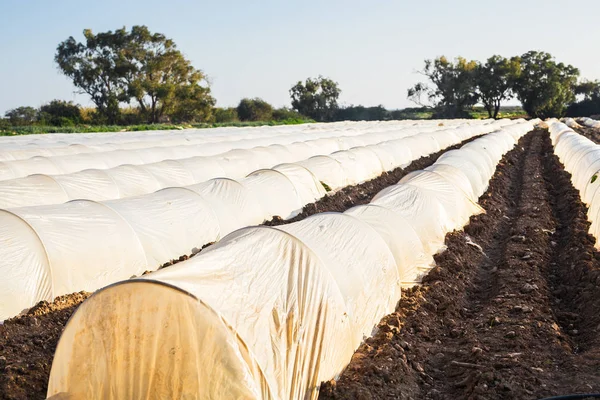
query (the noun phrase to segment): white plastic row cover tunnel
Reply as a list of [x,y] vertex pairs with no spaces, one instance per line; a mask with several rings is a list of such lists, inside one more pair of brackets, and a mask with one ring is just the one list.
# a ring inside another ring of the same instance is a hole
[[[240,229],[192,259],[133,280],[121,282],[97,292],[80,306],[67,325],[57,347],[49,381],[48,396],[84,398],[211,398],[300,399],[316,398],[320,382],[336,377],[349,361],[354,351],[384,315],[394,310],[403,282],[417,281],[440,246],[429,246],[430,231],[442,226],[441,235],[463,226],[470,214],[480,212],[480,207],[452,182],[463,178],[463,185],[471,182],[460,167],[456,167],[457,176],[451,181],[424,170],[408,176],[392,190],[381,192],[371,204],[354,208],[344,213],[322,213],[298,222],[273,228],[253,227]],[[529,122],[472,141],[493,163],[534,125]],[[475,162],[472,147],[465,148],[464,156]],[[478,179],[470,190],[476,194],[481,187]],[[483,177],[491,178],[489,169],[477,171]]]
[[308,133],[325,130],[330,131],[339,131],[341,135],[351,135],[355,132],[359,132],[365,129],[392,130],[416,125],[425,126],[433,126],[442,125],[448,127],[474,122],[469,120],[438,121],[434,120],[418,121],[397,121],[347,122],[307,124],[269,127],[271,126],[251,127],[226,127],[207,129],[166,130],[154,131],[89,133],[73,134],[27,135],[12,137],[0,137],[0,161],[28,158],[39,155],[46,156],[72,154],[111,150],[141,148],[160,146],[171,146],[195,141],[208,143],[232,140],[238,140],[242,138],[261,138],[289,134]]
[[[588,206],[588,218],[591,223],[590,232],[596,239],[600,239],[600,178],[600,146],[583,136],[575,132],[566,125],[555,120],[549,120],[547,122],[555,153],[568,172],[572,175],[571,180],[574,186],[580,193],[581,200]],[[600,240],[596,240],[596,248],[600,248]]]
[[[202,144],[190,144],[167,147],[157,147],[89,153],[45,157],[39,156],[23,160],[8,161],[0,162],[0,180],[22,177],[37,173],[53,175],[71,173],[91,168],[98,169],[106,169],[125,164],[139,165],[157,162],[169,159],[173,160],[199,156],[209,156],[235,149],[243,149],[266,145],[279,144],[288,144],[298,141],[304,141],[312,139],[329,138],[336,138],[340,137],[352,143],[357,134],[342,136],[339,131],[314,131],[301,134],[245,139]],[[378,133],[375,131],[366,131],[362,133]],[[406,128],[407,135],[412,131]]]
[[285,131],[273,129],[259,131],[240,131],[233,133],[216,134],[216,132],[202,132],[202,130],[195,130],[172,132],[168,135],[163,135],[162,137],[150,136],[128,135],[127,141],[118,141],[114,143],[79,142],[70,144],[62,142],[41,143],[38,145],[29,143],[25,145],[14,144],[2,145],[0,152],[0,161],[21,160],[38,156],[54,156],[123,150],[142,149],[156,147],[165,147],[196,144],[206,144],[231,141],[238,141],[244,139],[255,139],[291,135],[299,131]]
[[574,119],[572,118],[565,118],[561,120],[563,121],[562,122],[570,128],[575,129],[579,129],[583,127]]
[[[200,144],[194,144],[165,147],[159,147],[78,154],[45,157],[39,156],[23,160],[8,161],[0,162],[0,181],[22,177],[34,174],[45,174],[50,175],[67,174],[88,169],[107,169],[126,164],[138,165],[152,163],[167,160],[176,160],[198,156],[208,156],[230,151],[277,144],[289,144],[300,141],[328,138],[337,139],[351,146],[366,145],[359,139],[368,133],[381,136],[378,142],[390,137],[399,137],[408,136],[420,131],[439,130],[440,126],[428,126],[422,128],[416,127],[382,130],[376,126],[372,129],[350,131],[351,135],[342,135],[345,131],[330,131],[324,130],[310,131],[289,135]],[[490,125],[488,121],[477,121],[465,126],[473,126]]]
[[[367,131],[384,133],[416,126],[415,122],[403,121],[362,124],[352,123],[345,125],[328,124],[312,125],[300,125],[292,129],[288,127],[276,127],[246,128],[227,133],[223,131],[220,135],[212,129],[189,130],[172,132],[168,135],[156,136],[141,135],[133,136],[130,132],[126,138],[131,141],[112,143],[89,143],[85,142],[57,147],[51,145],[57,142],[50,142],[48,146],[37,146],[32,144],[22,145],[9,144],[0,142],[0,161],[26,160],[35,157],[51,158],[57,156],[80,155],[98,153],[107,153],[103,158],[110,159],[116,157],[124,150],[131,150],[132,156],[154,157],[160,160],[160,153],[176,154],[178,149],[191,146],[197,147],[203,147],[205,152],[217,153],[232,148],[245,148],[255,146],[259,144],[290,143],[296,140],[334,136],[352,136],[359,135]],[[57,163],[62,165],[78,158],[74,157],[58,158]],[[433,128],[438,125],[427,123],[418,123],[421,128]],[[484,124],[490,121],[473,121],[462,124]],[[457,123],[443,125],[447,127],[457,126]],[[45,135],[53,138],[61,135]],[[15,168],[19,167],[23,163],[17,163]],[[80,136],[72,134],[68,137],[75,137]]]
[[585,117],[581,118],[579,118],[579,122],[586,126],[591,128],[600,129],[600,121],[595,120],[591,118]]
[[67,137],[79,139],[76,143],[66,143],[56,138],[61,138],[60,134],[47,135],[53,141],[46,143],[11,144],[0,142],[0,161],[27,159],[36,156],[52,156],[121,150],[142,149],[156,147],[165,147],[196,144],[209,144],[254,139],[266,139],[274,137],[297,136],[307,136],[320,135],[329,132],[340,135],[351,136],[362,133],[357,128],[380,131],[401,129],[410,125],[400,123],[392,125],[374,125],[366,126],[357,124],[345,126],[339,126],[322,124],[320,128],[312,124],[293,126],[287,126],[252,128],[232,128],[227,131],[223,128],[207,129],[194,129],[179,131],[158,131],[159,135],[150,135],[154,132],[145,132],[136,135],[134,131],[116,137],[114,143],[109,140],[114,137],[103,134],[95,140],[87,139],[85,135],[77,135],[71,134]]
[[106,146],[110,149],[115,149],[110,146],[126,146],[145,145],[144,143],[182,143],[199,138],[207,142],[216,141],[237,140],[242,137],[255,138],[324,130],[329,131],[345,131],[349,136],[354,131],[359,131],[376,127],[382,130],[396,129],[400,127],[406,127],[418,124],[422,126],[431,126],[442,124],[447,127],[472,122],[472,120],[454,120],[450,121],[422,120],[417,121],[405,120],[397,121],[344,122],[251,127],[225,127],[206,129],[163,130],[150,131],[116,132],[65,134],[8,136],[0,137],[0,144],[3,150],[18,150],[55,149],[72,145],[95,146]]
[[313,158],[297,163],[278,164],[269,170],[258,170],[239,180],[217,178],[185,187],[164,189],[150,194],[100,202],[77,200],[62,204],[16,208],[0,211],[0,241],[0,273],[4,278],[0,283],[0,319],[12,316],[42,300],[51,300],[57,296],[82,290],[92,291],[119,280],[151,270],[181,255],[195,252],[199,246],[216,241],[236,229],[260,223],[276,215],[288,219],[298,214],[303,206],[327,194],[323,182],[333,189],[371,179],[390,169],[409,164],[412,160],[440,150],[439,142],[448,136],[456,143],[479,134],[478,128],[457,128],[389,141],[318,157],[315,164]]
[[[21,178],[0,181],[0,208],[6,208],[63,203],[74,199],[107,200],[128,197],[150,193],[166,187],[190,185],[218,177],[238,179],[257,169],[270,167],[276,164],[294,162],[318,155],[327,155],[338,150],[346,150],[356,146],[363,146],[409,136],[420,133],[419,129],[412,128],[383,133],[366,133],[356,136],[313,139],[284,145],[278,144],[247,149],[237,149],[213,156],[202,156],[138,165],[124,165],[102,170],[92,169],[61,175],[48,175],[36,174]],[[498,126],[494,123],[478,126],[469,126],[443,129],[436,127],[425,129],[421,132],[432,132],[442,147],[446,147],[451,141],[471,130],[483,133],[491,131]],[[409,147],[406,142],[396,143],[397,151],[394,155],[410,157],[411,148],[417,153],[422,152],[418,149],[419,143],[413,140]],[[380,151],[378,155],[384,158],[383,162],[389,165],[402,164]],[[335,182],[331,182],[330,187],[344,186]],[[359,151],[351,156],[360,156]],[[377,151],[379,146],[371,148]]]

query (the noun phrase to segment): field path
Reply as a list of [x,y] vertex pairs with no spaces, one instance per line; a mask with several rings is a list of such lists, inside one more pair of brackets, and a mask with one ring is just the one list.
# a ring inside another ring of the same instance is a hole
[[600,346],[598,342],[600,323],[600,257],[593,249],[594,239],[589,235],[585,209],[565,172],[554,155],[547,131],[535,131],[522,138],[518,146],[504,157],[480,202],[486,213],[472,218],[464,232],[455,232],[447,235],[448,250],[435,258],[438,265],[426,279],[423,286],[407,292],[396,312],[382,319],[377,336],[365,341],[338,382],[325,382],[321,394],[322,399],[379,398],[428,399],[537,399],[552,395],[600,391]]

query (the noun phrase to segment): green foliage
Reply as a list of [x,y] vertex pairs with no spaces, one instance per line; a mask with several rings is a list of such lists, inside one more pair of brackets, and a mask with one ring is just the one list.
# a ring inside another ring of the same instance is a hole
[[523,105],[526,112],[532,117],[546,118],[551,117],[559,117],[564,115],[568,105],[576,101],[575,90],[579,73],[578,69],[570,65],[555,62],[554,58],[549,53],[530,51],[520,57],[521,72],[514,86],[514,92]]
[[[126,126],[140,125],[145,123],[146,119],[137,107],[122,107],[120,110],[118,124]],[[96,122],[98,119],[98,114],[94,112],[92,123]]]
[[269,122],[268,125],[273,125],[271,126],[280,125],[295,125],[307,123],[313,123],[317,122],[313,120],[308,118],[302,117],[300,118],[290,118],[278,121],[274,120]]
[[520,74],[520,60],[516,57],[509,59],[496,55],[494,55],[487,60],[485,64],[478,64],[475,77],[478,96],[479,100],[484,106],[488,113],[489,118],[498,118],[499,113],[502,102],[513,97],[512,89]]
[[146,26],[133,26],[130,32],[124,28],[95,35],[88,29],[84,30],[85,43],[79,43],[72,37],[59,44],[55,58],[60,70],[71,79],[80,92],[88,94],[96,106],[100,120],[113,124],[119,121],[120,103],[128,103],[133,100],[137,102],[140,112],[150,124],[166,119],[196,121],[210,118],[215,101],[210,94],[210,89],[205,75],[199,70],[195,69],[177,48],[172,40],[159,33],[151,33]]
[[[519,106],[500,106],[497,118],[508,118],[512,119],[521,118],[528,118],[527,113]],[[489,118],[489,113],[484,107],[476,106],[471,109],[470,114],[472,118],[477,119],[485,119]]]
[[418,119],[430,119],[432,116],[432,110],[427,107],[420,107],[416,108],[407,108],[398,110],[394,110],[390,111],[390,118],[393,120]]
[[163,130],[183,129],[183,127],[179,125],[165,124],[147,124],[143,125],[134,125],[126,127],[119,125],[78,125],[56,126],[35,125],[23,126],[11,126],[5,129],[0,130],[0,136],[14,135],[37,134],[62,133],[73,133],[71,134],[84,133],[113,132],[130,131]]
[[218,107],[213,110],[213,118],[215,122],[219,123],[239,121],[236,108],[218,108]]
[[95,107],[81,107],[80,109],[81,119],[83,124],[93,124],[97,118],[97,111]]
[[126,52],[127,33],[124,28],[113,32],[100,33],[95,36],[90,29],[84,30],[85,43],[77,42],[72,36],[58,45],[55,60],[61,72],[71,79],[75,87],[79,88],[79,93],[87,93],[96,106],[99,113],[108,123],[116,123],[119,115],[119,103],[128,100],[128,86],[125,77],[131,73],[131,67],[122,55]]
[[177,48],[174,42],[159,33],[152,34],[146,26],[134,26],[129,34],[127,49],[125,57],[131,66],[131,75],[128,79],[128,94],[137,101],[142,114],[146,116],[148,122],[153,123],[159,122],[164,115],[169,115],[175,121],[200,121],[209,119],[215,102],[211,96],[206,77],[202,71],[195,69]]
[[38,117],[38,113],[36,109],[28,106],[24,106],[9,110],[5,113],[5,117],[9,120],[10,124],[15,126],[26,125],[31,124],[36,121]]
[[[600,98],[600,82],[587,82],[577,85],[579,71],[572,66],[556,62],[549,53],[531,51],[521,56],[508,59],[497,55],[491,57],[483,64],[459,57],[453,61],[440,57],[434,60],[425,60],[425,68],[421,73],[428,78],[430,86],[426,83],[418,83],[408,90],[408,98],[420,105],[433,109],[432,118],[481,117],[478,113],[473,111],[474,105],[481,101],[489,117],[497,118],[501,116],[500,110],[502,102],[513,97],[518,98],[529,116],[542,118],[563,116],[569,105],[575,102],[576,94],[583,95],[584,99],[580,104],[574,105],[569,111],[571,115],[591,114],[600,110],[600,99],[597,106],[592,98]],[[520,116],[519,112],[507,116]]]
[[7,120],[0,120],[0,136],[8,136],[30,134],[65,133],[71,133],[110,132],[135,131],[156,130],[179,130],[189,128],[198,128],[235,127],[290,125],[301,124],[315,122],[314,120],[306,119],[290,119],[282,121],[271,121],[265,122],[261,121],[247,122],[241,122],[237,121],[224,123],[201,123],[188,125],[160,124],[146,124],[129,126],[111,125],[82,125],[62,127],[34,125],[24,126],[11,126]]
[[328,192],[332,191],[331,187],[324,182],[322,181],[320,181],[320,182],[325,190],[327,192]]
[[[417,104],[435,108],[434,118],[446,118],[469,117],[467,110],[477,103],[478,98],[476,90],[477,62],[467,60],[461,57],[451,61],[444,56],[431,60],[425,60],[425,68],[421,72],[430,82],[433,86],[429,86],[425,83],[418,83],[407,91],[408,98]],[[426,101],[421,100],[425,97]]]
[[600,100],[600,81],[596,80],[594,81],[584,80],[580,82],[575,86],[575,91],[576,95],[580,95],[583,96],[583,100],[593,100],[595,101]]
[[198,85],[185,85],[177,87],[176,94],[177,100],[174,104],[172,109],[169,114],[171,120],[178,123],[187,122],[193,123],[212,120],[212,111],[216,101],[210,94],[209,88]]
[[337,101],[341,92],[338,83],[330,79],[320,76],[315,79],[311,78],[307,78],[305,82],[298,81],[290,90],[291,100],[292,107],[301,114],[322,122],[330,121],[334,120],[338,107]]
[[583,100],[569,105],[565,112],[565,116],[572,117],[586,117],[600,114],[600,102],[592,100]]
[[51,102],[41,106],[39,110],[39,121],[42,125],[47,124],[57,126],[73,126],[82,122],[80,106],[63,100],[52,100]]
[[586,80],[579,83],[575,88],[575,93],[583,99],[567,107],[566,116],[573,117],[580,117],[600,114],[600,81],[588,81]]
[[272,117],[272,119],[276,121],[297,120],[301,120],[305,119],[301,114],[294,110],[284,107],[282,107],[277,109],[273,110]]
[[360,105],[356,106],[352,106],[340,108],[336,111],[335,120],[342,121],[365,121],[388,120],[392,118],[392,114],[381,105],[371,107],[367,107]]
[[263,100],[259,98],[250,99],[248,98],[243,98],[240,102],[236,109],[238,117],[240,121],[270,121],[273,117],[273,109],[271,105]]

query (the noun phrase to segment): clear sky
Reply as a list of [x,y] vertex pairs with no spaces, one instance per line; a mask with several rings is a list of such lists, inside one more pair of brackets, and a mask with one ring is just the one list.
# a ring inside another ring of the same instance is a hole
[[413,105],[406,98],[406,89],[421,78],[414,72],[422,67],[424,59],[442,55],[483,60],[494,53],[512,57],[533,49],[548,51],[560,61],[578,66],[583,77],[600,80],[600,0],[532,0],[484,1],[464,0],[394,1],[320,0],[239,1],[127,0],[78,1],[74,0],[0,0],[0,114],[11,108],[23,105],[37,106],[56,98],[90,104],[86,96],[76,95],[70,82],[58,72],[53,60],[57,44],[70,36],[83,41],[82,30],[88,27],[97,32],[143,24],[174,39],[180,50],[211,78],[213,94],[219,106],[235,106],[242,97],[260,97],[277,106],[289,105],[289,88],[298,80],[321,74],[339,82],[342,91],[341,104],[383,105],[388,108],[400,108]]

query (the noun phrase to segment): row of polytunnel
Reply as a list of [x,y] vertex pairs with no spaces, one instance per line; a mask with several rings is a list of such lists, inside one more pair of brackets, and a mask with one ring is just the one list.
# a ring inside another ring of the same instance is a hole
[[[343,213],[322,213],[292,224],[275,227],[240,227],[195,257],[171,267],[134,279],[118,282],[97,292],[80,306],[67,325],[56,350],[47,395],[59,398],[222,398],[315,398],[320,382],[336,377],[348,362],[354,351],[384,315],[393,311],[403,286],[416,282],[431,268],[433,255],[442,248],[445,234],[464,225],[472,215],[482,211],[476,201],[486,189],[500,159],[537,121],[528,121],[503,127],[444,154],[430,167],[407,175],[397,184],[383,190],[367,205],[355,207]],[[417,141],[429,142],[432,153],[438,146],[430,134],[423,134]],[[470,135],[460,135],[452,140],[458,143]],[[315,186],[320,178],[313,174]],[[286,171],[270,172],[273,176]],[[389,149],[386,142],[380,150]]]
[[[44,135],[28,135],[13,137],[0,137],[0,161],[23,160],[38,156],[49,157],[121,150],[154,149],[154,154],[160,150],[167,151],[166,147],[193,145],[206,145],[231,142],[241,142],[236,148],[244,147],[245,141],[258,139],[269,144],[277,143],[283,140],[298,140],[305,137],[319,137],[330,134],[350,136],[360,134],[367,130],[387,131],[416,126],[415,121],[390,121],[388,122],[377,122],[310,124],[279,126],[268,129],[260,127],[201,129],[190,129],[182,131],[153,131],[118,133],[60,134]],[[465,120],[442,121],[445,126],[449,127],[472,122]],[[440,121],[425,121],[417,123],[421,127],[440,125]],[[117,153],[112,157],[118,157]]]
[[[315,132],[308,132],[301,135],[284,135],[255,138],[248,138],[243,135],[242,139],[209,143],[190,143],[181,145],[118,150],[50,156],[37,156],[27,159],[4,161],[0,163],[0,180],[14,179],[34,174],[46,174],[51,175],[68,174],[89,169],[103,170],[123,165],[139,165],[159,162],[165,160],[177,160],[200,156],[209,156],[230,151],[233,152],[226,157],[235,159],[242,150],[260,146],[271,146],[264,152],[269,153],[276,149],[276,145],[289,144],[302,140],[328,138],[334,139],[340,137],[340,133],[333,131],[317,131]],[[345,137],[351,144],[354,135],[346,135]],[[358,141],[357,145],[363,144]],[[318,141],[315,145],[319,145]]]
[[[413,134],[424,129],[436,130],[440,128],[433,124],[411,127],[406,124],[373,124],[362,130],[358,129],[345,130],[326,129],[310,130],[299,132],[287,132],[283,134],[260,135],[256,137],[237,134],[228,140],[221,140],[213,142],[200,142],[192,141],[188,143],[169,146],[149,147],[101,151],[90,153],[81,153],[62,155],[52,155],[48,156],[40,155],[22,159],[0,161],[0,181],[28,176],[34,174],[59,175],[72,173],[89,169],[103,170],[112,168],[122,165],[139,165],[159,162],[165,160],[178,160],[201,156],[209,156],[231,151],[225,158],[235,160],[244,149],[263,147],[264,153],[268,154],[276,151],[277,145],[294,144],[312,139],[316,141],[305,146],[297,145],[298,149],[292,147],[294,151],[306,151],[308,147],[318,147],[323,145],[315,139],[334,139],[339,138],[341,149],[354,146],[365,145],[359,138],[366,132],[373,134],[379,133],[381,141],[400,130],[406,135]],[[470,125],[489,124],[489,121],[479,121]],[[8,151],[7,154],[16,154],[16,151]]]
[[598,129],[600,129],[600,121],[598,121],[594,119],[586,117],[583,117],[578,119],[580,123],[587,127]]
[[[571,175],[572,184],[580,193],[581,200],[588,206],[588,218],[591,223],[590,232],[596,239],[600,239],[600,178],[600,146],[589,139],[579,134],[565,124],[555,120],[547,121],[555,153],[565,168]],[[600,248],[600,240],[596,240],[596,248]]]
[[[18,169],[17,175],[29,175],[14,179],[0,180],[0,208],[63,203],[75,199],[105,200],[129,197],[153,192],[160,189],[173,186],[184,186],[202,182],[215,177],[223,177],[238,179],[257,169],[268,168],[278,164],[296,162],[317,155],[330,155],[335,158],[343,158],[345,153],[335,152],[411,136],[417,133],[431,132],[442,146],[454,129],[481,129],[485,131],[497,127],[498,124],[484,123],[447,128],[436,126],[420,128],[403,128],[384,132],[372,131],[352,136],[333,136],[314,139],[307,138],[287,144],[262,145],[245,149],[237,148],[218,154],[207,156],[197,156],[132,165],[131,161],[135,154],[130,151],[112,163],[130,161],[126,164],[104,169],[88,169],[65,174],[53,174],[56,170],[42,173],[36,161],[28,165],[28,170]],[[76,164],[68,164],[67,170],[81,168]],[[83,154],[76,157],[89,161],[90,155]],[[406,146],[407,150],[401,156],[406,156],[412,146]],[[240,142],[230,142],[225,149]],[[97,153],[103,159],[107,154]],[[11,164],[26,163],[26,161],[18,161]],[[384,156],[386,164],[390,157]],[[377,146],[368,149],[376,151]],[[10,173],[16,173],[14,167]],[[332,131],[327,135],[335,135]],[[203,151],[208,151],[204,145]],[[412,147],[419,145],[415,142]]]
[[117,281],[152,270],[179,256],[197,252],[203,245],[214,242],[240,227],[259,224],[275,215],[287,220],[299,213],[303,207],[326,194],[326,188],[331,190],[365,181],[395,168],[408,165],[413,160],[430,154],[474,136],[495,130],[500,126],[519,130],[522,124],[507,125],[503,122],[436,130],[370,145],[313,157],[293,163],[271,164],[272,168],[254,170],[254,164],[249,163],[238,179],[220,177],[221,171],[206,172],[206,181],[185,186],[171,187],[143,195],[103,201],[75,200],[65,203],[0,209],[0,239],[4,245],[0,249],[0,319],[14,315],[42,300],[51,300],[57,296],[83,290],[92,291]]

